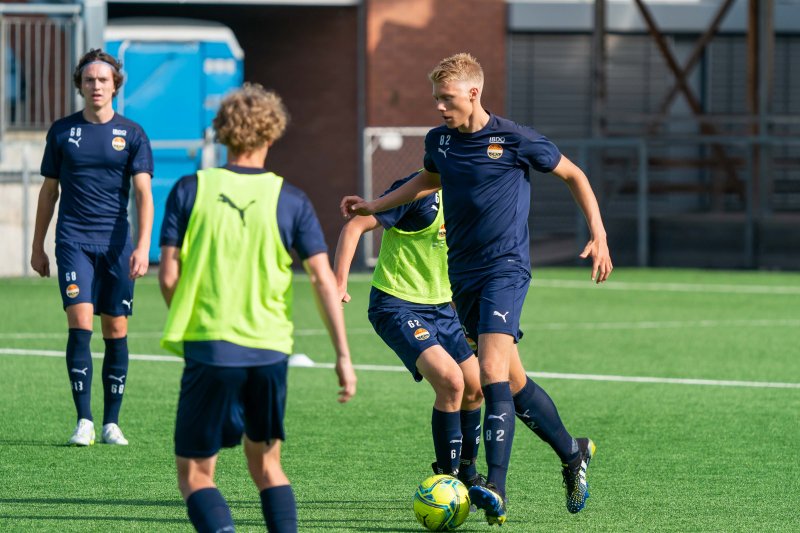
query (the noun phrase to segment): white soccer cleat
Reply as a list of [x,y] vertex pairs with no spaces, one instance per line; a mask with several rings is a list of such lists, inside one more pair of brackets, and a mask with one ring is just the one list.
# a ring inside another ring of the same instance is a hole
[[87,419],[82,418],[78,422],[73,434],[69,440],[67,445],[76,446],[92,446],[95,442],[95,431],[93,422]]
[[103,426],[101,434],[101,442],[114,445],[128,445],[128,440],[124,436],[118,425],[114,423],[110,423]]

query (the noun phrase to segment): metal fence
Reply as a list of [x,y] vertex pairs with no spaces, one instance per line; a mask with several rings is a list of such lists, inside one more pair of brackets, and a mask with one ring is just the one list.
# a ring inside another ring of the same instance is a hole
[[76,93],[71,80],[73,71],[83,47],[83,28],[79,5],[19,4],[0,4],[0,103],[0,139],[8,131],[46,129],[53,120],[71,113],[78,107]]
[[[618,232],[625,232],[631,249],[627,263],[639,266],[664,266],[662,247],[666,239],[653,236],[660,220],[685,218],[702,224],[686,241],[701,239],[710,224],[726,224],[736,229],[725,252],[731,256],[730,266],[745,268],[770,267],[761,259],[765,255],[795,254],[786,264],[800,264],[800,249],[766,250],[766,243],[776,241],[767,234],[793,228],[795,237],[800,234],[800,139],[793,137],[757,136],[684,136],[670,137],[558,139],[555,144],[591,177],[605,220],[618,223]],[[403,128],[377,127],[364,130],[364,196],[370,198],[382,193],[391,183],[421,166],[424,150],[424,138],[429,128]],[[531,171],[533,205],[529,221],[534,239],[553,234],[575,241],[575,248],[582,249],[588,237],[585,220],[566,189],[559,181]],[[366,236],[363,242],[364,263],[371,266],[376,262],[380,234]],[[712,264],[698,261],[697,267]]]

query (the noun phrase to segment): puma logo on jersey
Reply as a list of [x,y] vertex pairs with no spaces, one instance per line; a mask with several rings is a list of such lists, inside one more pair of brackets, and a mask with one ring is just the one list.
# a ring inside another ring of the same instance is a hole
[[75,144],[78,148],[80,147],[79,144],[81,140],[81,138],[77,138],[77,139],[70,137],[69,139],[68,137],[68,142],[71,143]]
[[510,311],[505,312],[507,313],[502,314],[496,310],[494,311],[493,312],[493,316],[497,316],[503,319],[504,323],[507,323],[506,317],[509,313]]
[[439,148],[438,147],[438,151],[442,153],[446,159],[447,155],[447,151],[449,151],[450,147],[449,147],[445,149]]
[[131,310],[132,300],[129,301],[124,299],[120,302],[128,308],[128,310]]
[[70,372],[75,373],[79,373],[85,376],[87,376],[88,367],[82,369],[72,368],[71,367]]
[[255,203],[255,200],[251,200],[249,204],[242,208],[239,208],[228,196],[223,193],[220,193],[217,200],[226,204],[227,204],[233,208],[238,212],[243,225],[246,226],[245,217],[245,212],[251,205]]

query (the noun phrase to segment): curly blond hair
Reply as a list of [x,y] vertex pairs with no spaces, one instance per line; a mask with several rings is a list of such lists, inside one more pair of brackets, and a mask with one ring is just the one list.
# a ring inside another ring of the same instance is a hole
[[224,145],[235,155],[251,152],[261,147],[266,143],[271,144],[278,140],[283,134],[289,121],[289,114],[280,96],[272,91],[267,91],[259,83],[245,83],[242,88],[233,92],[223,99],[213,122],[217,140]]
[[471,82],[476,84],[479,88],[483,86],[484,78],[482,67],[475,57],[468,53],[459,53],[441,60],[437,66],[429,73],[428,77],[434,83],[461,82]]

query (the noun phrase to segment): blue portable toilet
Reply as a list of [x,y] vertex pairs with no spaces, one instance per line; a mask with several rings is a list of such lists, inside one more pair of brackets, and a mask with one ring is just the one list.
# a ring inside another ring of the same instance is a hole
[[173,185],[180,177],[217,163],[222,157],[222,148],[212,143],[211,124],[222,99],[228,92],[241,86],[243,79],[243,52],[233,33],[228,27],[215,22],[168,18],[128,18],[110,20],[104,34],[106,51],[121,61],[126,79],[116,98],[115,110],[142,125],[152,143],[155,169],[152,183],[155,211],[150,253],[151,262],[159,259],[159,236],[167,196]]

